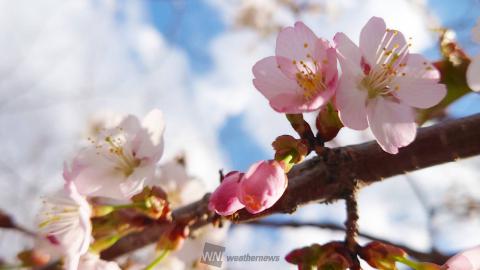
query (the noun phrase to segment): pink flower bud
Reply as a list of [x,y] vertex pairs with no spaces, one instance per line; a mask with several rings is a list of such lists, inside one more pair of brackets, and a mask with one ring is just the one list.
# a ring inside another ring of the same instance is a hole
[[234,171],[227,174],[220,185],[213,193],[210,198],[209,205],[209,210],[214,211],[220,215],[225,216],[230,215],[245,207],[239,200],[237,195],[240,187],[240,182],[244,174],[237,171]]
[[283,166],[278,162],[274,160],[267,161],[261,161],[252,165],[244,176],[240,186],[239,199],[241,203],[243,203],[248,211],[253,214],[258,213],[272,206],[283,194],[287,186],[288,181]]

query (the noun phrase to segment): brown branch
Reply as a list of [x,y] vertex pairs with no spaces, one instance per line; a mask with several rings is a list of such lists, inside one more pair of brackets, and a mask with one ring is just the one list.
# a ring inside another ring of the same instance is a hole
[[[374,141],[356,145],[331,149],[325,149],[319,156],[303,162],[292,169],[289,173],[289,186],[280,200],[271,208],[261,213],[254,215],[242,210],[236,213],[232,218],[233,222],[247,222],[276,213],[293,213],[299,206],[314,202],[329,202],[344,198],[348,193],[353,181],[357,179],[360,187],[379,181],[385,178],[443,163],[480,154],[480,113],[472,116],[459,119],[446,121],[433,126],[419,129],[416,140],[407,147],[401,149],[398,155],[391,155],[383,151]],[[208,197],[176,210],[172,213],[176,223],[190,224],[194,227],[199,227],[212,221],[216,218],[208,209]],[[113,258],[153,242],[159,237],[159,232],[148,229],[132,237],[128,236],[101,255],[107,258]],[[147,241],[136,241],[140,238]]]
[[357,245],[358,227],[358,223],[359,215],[358,217],[357,186],[355,180],[353,184],[352,182],[352,187],[348,194],[345,198],[347,214],[347,218],[345,223],[346,231],[345,242],[348,249],[352,257],[353,261],[353,265],[352,270],[356,270],[361,269],[357,254],[357,249],[358,243]]
[[[279,221],[261,220],[257,220],[246,223],[236,224],[239,225],[249,225],[270,227],[274,228],[287,227],[296,228],[313,227],[328,230],[346,232],[346,227],[333,223],[326,222],[324,223],[306,222],[290,221],[284,222],[286,221],[277,222]],[[405,245],[392,242],[388,240],[383,239],[370,234],[366,233],[359,232],[358,236],[365,239],[373,241],[378,241],[401,248],[411,256],[421,261],[427,261],[442,264],[450,257],[442,254],[441,254],[436,251],[426,252],[416,250]]]
[[31,237],[35,237],[36,235],[35,233],[17,224],[12,217],[7,214],[1,210],[0,211],[0,228],[2,229],[6,229],[15,230],[24,234],[27,236]]

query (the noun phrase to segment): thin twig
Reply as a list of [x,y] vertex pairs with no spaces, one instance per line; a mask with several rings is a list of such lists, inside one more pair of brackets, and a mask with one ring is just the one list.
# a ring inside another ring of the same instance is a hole
[[[246,223],[235,224],[233,228],[236,226],[245,225],[258,226],[262,226],[276,228],[286,228],[284,227],[297,228],[314,227],[316,228],[337,231],[345,232],[346,228],[342,226],[335,223],[324,222],[320,223],[316,222],[283,221],[257,220]],[[397,243],[384,239],[378,237],[367,233],[359,232],[358,236],[365,239],[373,241],[378,241],[401,248],[411,256],[417,259],[422,261],[426,261],[435,262],[441,264],[445,262],[449,257],[448,255],[441,254],[437,252],[427,252],[419,251],[405,245]]]

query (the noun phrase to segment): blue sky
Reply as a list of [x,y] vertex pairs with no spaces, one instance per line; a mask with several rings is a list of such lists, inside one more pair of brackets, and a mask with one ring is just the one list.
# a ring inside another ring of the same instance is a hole
[[[196,76],[201,76],[209,71],[212,67],[212,60],[209,54],[209,42],[218,35],[225,31],[226,27],[223,23],[218,12],[208,4],[203,1],[185,1],[186,5],[179,1],[160,1],[150,0],[147,5],[150,12],[151,19],[154,24],[169,42],[185,50],[191,62],[191,68]],[[264,151],[252,140],[249,132],[244,128],[242,115],[238,115],[230,118],[222,128],[218,136],[224,152],[230,161],[230,165],[233,169],[244,170],[255,160],[269,158],[269,154]]]

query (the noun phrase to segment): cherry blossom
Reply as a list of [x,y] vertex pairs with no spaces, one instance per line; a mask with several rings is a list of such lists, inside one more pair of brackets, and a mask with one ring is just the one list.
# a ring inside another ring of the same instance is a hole
[[[467,81],[470,88],[475,91],[480,91],[480,54],[471,59],[471,62],[467,70]],[[472,37],[474,41],[480,44],[480,19],[479,19],[476,25],[472,30]]]
[[254,77],[253,82],[254,86],[268,99],[271,106],[275,111],[283,113],[299,113],[313,111],[318,109],[329,101],[336,89],[338,76],[337,71],[337,62],[335,49],[331,47],[328,41],[318,38],[304,23],[298,22],[292,27],[288,27],[284,29],[279,33],[276,44],[276,55],[262,59],[254,65],[253,70]]
[[465,251],[458,254],[449,259],[442,267],[442,270],[448,270],[446,269],[455,270],[476,270],[480,269],[480,246]]
[[288,182],[283,166],[280,162],[273,160],[261,161],[253,164],[245,174],[241,182],[238,196],[241,203],[245,205],[246,209],[253,214],[261,212],[271,207],[283,194],[287,186]]
[[141,121],[133,115],[126,116],[118,126],[102,130],[97,136],[89,139],[90,145],[80,151],[73,161],[71,170],[65,172],[71,175],[80,193],[89,196],[99,196],[117,199],[125,199],[143,190],[144,182],[154,176],[156,165],[163,153],[163,137],[164,125],[162,113],[158,110],[153,110]]
[[230,215],[241,209],[245,207],[239,200],[238,196],[239,190],[241,183],[242,178],[244,174],[237,171],[235,171],[227,174],[220,185],[212,194],[210,198],[209,205],[209,209],[223,216]]
[[77,268],[80,256],[87,252],[92,239],[91,235],[92,227],[90,219],[91,213],[91,207],[85,198],[79,194],[73,182],[66,179],[65,187],[62,191],[55,195],[45,199],[40,213],[38,226],[42,235],[46,238],[53,247],[49,249],[54,254],[60,251],[65,258],[66,265],[68,270],[76,270]]
[[440,102],[446,94],[446,86],[439,83],[440,74],[424,57],[419,54],[408,53],[410,45],[399,31],[386,28],[384,20],[373,16],[361,31],[359,46],[355,45],[344,33],[337,33],[334,39],[342,72],[336,96],[336,104],[338,108],[340,118],[344,125],[353,129],[362,130],[369,127],[382,149],[389,153],[394,154],[398,153],[398,148],[408,145],[413,141],[416,135],[416,129],[414,108],[429,108]]

